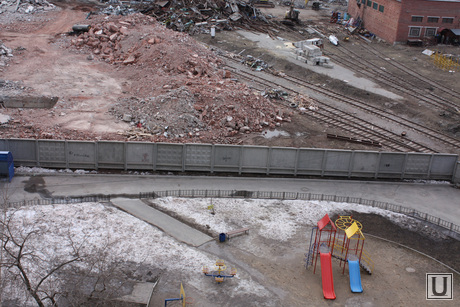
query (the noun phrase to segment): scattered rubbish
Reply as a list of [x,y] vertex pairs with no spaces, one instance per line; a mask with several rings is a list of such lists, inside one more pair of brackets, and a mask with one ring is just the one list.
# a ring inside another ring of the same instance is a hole
[[434,54],[434,51],[427,49],[425,49],[422,53],[422,54],[430,56]]
[[89,25],[84,25],[78,24],[73,26],[72,25],[72,29],[74,33],[79,34],[84,32],[88,32],[90,30],[91,26]]
[[288,132],[284,131],[276,130],[277,129],[273,130],[266,130],[262,132],[262,136],[267,139],[269,139],[275,137],[283,136],[285,137],[289,137],[290,135]]
[[312,110],[316,110],[319,108],[314,100],[307,96],[301,95],[296,95],[290,99],[290,106],[292,107],[294,106],[298,107],[299,111],[303,112],[307,110],[307,109]]
[[331,43],[336,46],[340,45],[339,44],[338,38],[334,35],[330,35],[328,38]]
[[288,93],[284,91],[277,89],[270,89],[262,92],[261,95],[267,98],[281,100],[288,96]]
[[245,59],[242,60],[242,63],[258,71],[264,70],[269,68],[268,64],[266,63],[262,60],[254,57],[250,55],[247,55]]
[[275,4],[273,2],[266,0],[257,0],[253,2],[253,5],[256,7],[273,8],[275,7]]
[[[267,20],[270,19],[257,8],[259,3],[266,2],[269,7],[274,4],[267,1],[259,1],[255,3],[231,0],[225,0],[220,2],[216,2],[204,0],[198,0],[190,3],[186,3],[179,1],[161,1],[157,2],[149,1],[108,1],[109,6],[101,10],[99,14],[112,15],[122,15],[124,16],[138,12],[153,17],[168,28],[180,32],[188,32],[191,34],[198,34],[202,33],[207,34],[212,31],[211,35],[222,30],[233,30],[235,24],[239,26],[243,24],[247,29],[252,27],[256,30],[260,30],[261,25],[266,25],[275,26]],[[214,31],[211,27],[215,27]]]

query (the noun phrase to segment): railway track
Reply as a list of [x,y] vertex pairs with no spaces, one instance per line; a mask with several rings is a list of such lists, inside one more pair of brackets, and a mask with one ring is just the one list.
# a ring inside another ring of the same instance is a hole
[[[437,151],[422,144],[409,140],[405,138],[401,140],[401,135],[395,133],[386,129],[379,127],[372,123],[363,121],[362,119],[337,109],[333,110],[332,106],[325,106],[321,103],[321,109],[314,111],[309,109],[309,115],[320,120],[354,133],[363,138],[371,138],[380,142],[391,149],[399,151],[433,152]],[[299,93],[293,87],[300,86],[317,92],[328,97],[349,105],[371,114],[392,122],[406,128],[408,130],[414,130],[430,138],[456,148],[460,148],[460,140],[451,137],[407,119],[398,116],[369,104],[364,101],[342,95],[333,91],[320,88],[310,82],[291,76],[284,76],[283,79],[289,81],[293,84],[292,88],[283,88],[292,93]],[[228,65],[234,73],[240,75],[242,78],[256,82],[267,88],[279,87],[279,83],[274,82],[262,77],[264,73],[260,72],[256,73],[240,70],[236,64],[237,60],[228,57]],[[229,63],[236,63],[233,66]]]
[[[319,105],[318,109],[309,109],[306,114],[321,122],[343,129],[364,140],[371,140],[375,143],[379,143],[393,150],[403,152],[413,152],[436,153],[437,151],[417,142],[405,138],[401,138],[401,135],[388,130],[373,123],[365,120],[359,117],[345,112],[335,107],[326,105],[318,101],[314,101]],[[233,67],[232,73],[239,76],[244,79],[260,84],[263,88],[256,88],[261,91],[267,88],[280,87],[280,85],[272,82],[260,76],[243,71],[239,71]],[[287,91],[294,94],[301,94],[292,88],[282,87]]]
[[[443,92],[451,98],[454,99],[455,106],[460,107],[460,103],[459,99],[460,95],[460,92],[446,87],[440,83],[430,79],[426,77],[411,69],[402,63],[395,60],[393,60],[388,63],[401,71],[402,71],[431,86],[438,89]],[[373,47],[369,45],[368,48],[374,54],[381,59],[385,59],[387,57]],[[439,98],[447,101],[449,100],[443,97]],[[437,95],[432,94],[436,97]]]
[[[380,66],[372,62],[360,57],[358,62],[356,59],[356,55],[346,47],[341,45],[336,48],[334,53],[328,53],[328,55],[336,61],[341,63],[345,63],[352,67],[356,67],[360,68],[359,72],[367,77],[387,85],[428,105],[450,112],[459,112],[460,108],[459,104],[455,103],[456,98],[448,99],[440,96],[433,93],[427,92],[425,88],[418,86],[413,80],[413,76],[416,76],[416,72],[408,73],[409,69],[404,67],[402,64],[396,64],[391,61],[386,60],[383,56],[379,55],[379,58],[385,62],[385,64],[390,64],[403,71],[406,77],[399,76],[385,70]],[[449,94],[445,87],[436,86],[437,90],[442,90]],[[420,78],[415,81],[422,81],[428,86],[433,87],[433,84],[429,84]],[[373,50],[373,53],[376,52],[373,48],[369,48],[369,50]]]

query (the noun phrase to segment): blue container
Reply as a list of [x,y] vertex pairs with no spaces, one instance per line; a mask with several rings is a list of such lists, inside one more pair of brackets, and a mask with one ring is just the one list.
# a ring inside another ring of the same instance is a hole
[[0,151],[0,177],[3,178],[8,178],[8,179],[10,183],[14,175],[14,166],[12,153],[8,151]]
[[220,233],[219,236],[219,241],[221,242],[225,242],[227,237],[228,236],[224,233]]

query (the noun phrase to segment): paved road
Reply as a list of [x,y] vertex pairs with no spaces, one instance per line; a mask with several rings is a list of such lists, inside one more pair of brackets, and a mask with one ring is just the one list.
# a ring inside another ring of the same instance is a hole
[[[173,190],[189,190],[193,189],[224,190],[299,192],[332,195],[355,197],[391,203],[419,210],[453,223],[460,225],[460,189],[456,189],[447,183],[443,184],[435,183],[381,182],[288,178],[259,178],[237,177],[200,176],[120,175],[103,175],[99,174],[83,175],[57,175],[39,174],[34,176],[28,175],[14,177],[12,182],[8,186],[9,201],[20,201],[55,196],[81,196],[93,194],[136,194],[140,192],[147,192]],[[5,190],[6,182],[1,182],[0,186]]]

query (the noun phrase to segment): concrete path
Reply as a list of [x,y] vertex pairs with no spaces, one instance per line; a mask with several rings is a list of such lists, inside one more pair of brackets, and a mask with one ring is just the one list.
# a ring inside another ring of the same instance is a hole
[[179,221],[160,211],[149,206],[139,199],[116,198],[111,200],[112,204],[118,208],[144,221],[157,227],[177,240],[193,246],[199,246],[214,239],[213,238]]
[[[33,175],[29,174],[24,176],[15,176],[10,184],[3,188],[8,194],[8,201],[12,202],[53,197],[67,197],[100,194],[127,194],[131,195],[142,192],[152,192],[156,191],[205,189],[212,190],[236,190],[257,191],[292,192],[346,196],[386,202],[411,208],[427,213],[458,225],[460,224],[460,190],[447,183],[432,182],[432,183],[369,181],[314,179],[292,178],[262,178],[240,177],[199,176],[129,175],[106,175],[102,174],[90,175],[63,175],[41,174]],[[0,188],[7,183],[0,183]]]

